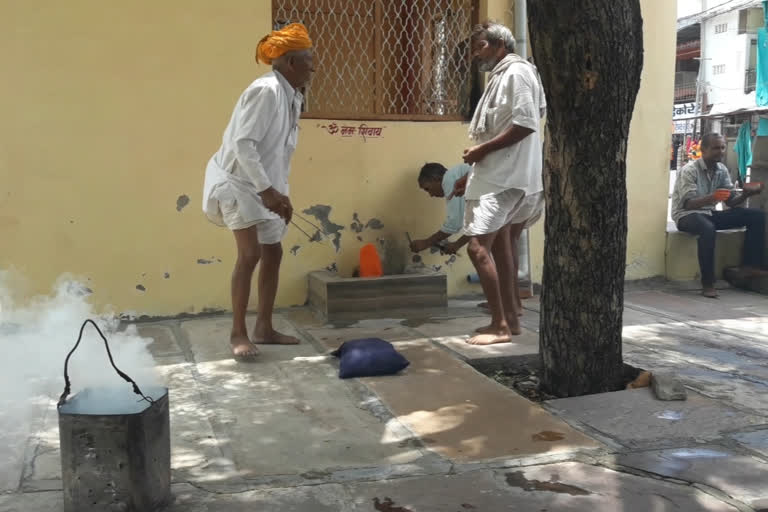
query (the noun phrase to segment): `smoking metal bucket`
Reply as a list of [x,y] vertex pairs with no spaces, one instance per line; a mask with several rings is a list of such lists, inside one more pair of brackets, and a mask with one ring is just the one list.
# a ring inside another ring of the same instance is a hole
[[[58,403],[60,444],[65,512],[152,512],[170,503],[170,449],[168,389],[163,387],[147,388],[145,395],[132,379],[115,366],[106,337],[92,320],[86,320],[83,324],[76,344],[67,356],[64,367],[65,388]],[[79,346],[87,323],[92,324],[102,338],[111,364],[120,377],[133,386],[133,391],[139,399],[126,390],[86,388],[67,401],[71,388],[68,372],[69,359]]]

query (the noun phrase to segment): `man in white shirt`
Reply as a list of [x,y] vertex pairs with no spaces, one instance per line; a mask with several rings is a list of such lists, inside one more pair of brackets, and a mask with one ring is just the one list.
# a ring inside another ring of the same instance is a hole
[[542,175],[542,140],[540,134],[540,122],[546,111],[546,101],[538,73],[534,66],[514,53],[515,38],[506,26],[490,22],[475,27],[471,38],[473,58],[478,59],[480,71],[490,71],[486,89],[475,111],[470,127],[470,136],[477,144],[464,151],[464,162],[474,165],[468,180],[458,180],[455,189],[457,194],[464,194],[466,198],[464,232],[470,237],[468,253],[478,273],[492,316],[491,325],[480,329],[468,342],[479,345],[510,342],[511,336],[522,333],[519,318],[521,311],[515,264],[516,244],[522,230],[536,222],[542,214],[544,205]]
[[[441,163],[433,162],[425,164],[421,169],[418,178],[419,187],[431,196],[429,197],[444,198],[446,202],[446,216],[441,228],[427,238],[412,241],[410,247],[413,252],[420,252],[431,247],[436,246],[453,235],[462,232],[464,216],[464,197],[454,196],[453,192],[456,181],[469,173],[472,167],[467,164],[458,164],[447,170]],[[455,253],[468,242],[469,238],[462,234],[460,237],[453,241],[442,245],[442,251],[449,254]]]
[[[221,147],[209,162],[206,171],[203,199],[203,210],[211,221],[232,231],[236,240],[237,258],[231,281],[232,293],[233,323],[230,340],[233,356],[240,361],[253,361],[258,352],[255,344],[297,344],[299,339],[276,332],[272,325],[272,315],[277,288],[282,251],[281,241],[293,211],[289,196],[290,161],[295,148],[303,96],[299,90],[308,83],[314,71],[311,40],[304,25],[295,23],[267,35],[258,43],[256,60],[272,65],[273,70],[254,81],[240,96],[224,134]],[[249,338],[245,321],[253,272],[260,261],[261,265],[258,280],[258,316],[253,335]]]

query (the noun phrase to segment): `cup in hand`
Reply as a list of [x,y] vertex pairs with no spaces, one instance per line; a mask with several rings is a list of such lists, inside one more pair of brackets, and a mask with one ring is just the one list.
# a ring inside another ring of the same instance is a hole
[[714,193],[714,195],[715,199],[719,202],[728,200],[730,198],[731,192],[729,189],[717,189]]

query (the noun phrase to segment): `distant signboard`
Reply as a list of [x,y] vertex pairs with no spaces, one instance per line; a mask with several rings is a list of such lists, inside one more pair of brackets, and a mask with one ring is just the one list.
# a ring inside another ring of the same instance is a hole
[[696,114],[696,106],[694,102],[685,103],[675,104],[673,108],[673,120],[677,120],[681,118],[692,116]]
[[696,115],[697,111],[695,102],[675,104],[673,107],[673,118],[674,134],[680,134],[689,133],[692,131],[694,123],[694,119],[690,119]]

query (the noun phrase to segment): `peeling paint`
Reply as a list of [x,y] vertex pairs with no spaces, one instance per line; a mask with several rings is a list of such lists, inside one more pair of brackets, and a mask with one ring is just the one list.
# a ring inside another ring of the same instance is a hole
[[336,273],[338,272],[338,268],[336,263],[335,262],[330,265],[326,267],[326,270],[330,272]]
[[432,268],[435,272],[439,272],[441,270],[442,266],[440,265],[433,265]]
[[170,274],[169,272],[165,272],[164,275],[164,279],[168,279],[170,278]]
[[322,233],[318,230],[315,231],[315,232],[309,240],[311,242],[320,242],[322,239]]
[[422,262],[422,259],[420,255],[416,254],[417,255],[413,255],[412,260],[413,263],[418,263]]
[[297,255],[301,247],[300,245],[295,245],[290,249],[290,253],[295,256]]
[[[340,252],[340,246],[341,232],[345,227],[334,223],[329,218],[331,210],[331,206],[325,205],[315,205],[302,211],[303,213],[312,216],[320,222],[322,230],[326,236],[332,239],[336,252]],[[318,236],[321,234],[319,231],[314,235]],[[312,241],[319,241],[319,239]]]
[[362,242],[363,240],[361,236],[358,236],[356,237],[358,241]]
[[176,205],[176,209],[179,213],[180,212],[189,204],[190,200],[190,198],[186,195],[181,195],[177,198]]
[[137,284],[139,285],[136,285],[136,289],[142,292],[144,292],[146,291],[146,287],[141,284]]
[[81,283],[75,281],[67,283],[67,292],[73,295],[81,297],[89,295],[93,293],[92,289],[81,284]]
[[365,227],[370,229],[379,230],[384,228],[383,224],[380,220],[376,218],[371,218],[367,223]]
[[206,265],[214,263],[214,260],[212,259],[202,259],[202,258],[197,260],[197,264],[204,265]]
[[434,245],[430,247],[430,254],[434,254],[439,252],[440,250],[440,248]]
[[358,213],[354,212],[356,213],[353,213],[353,221],[350,227],[351,230],[356,233],[360,233],[364,230],[364,225],[362,223],[359,218]]
[[457,258],[458,257],[454,254],[450,256],[450,257],[445,263],[446,265],[450,265],[456,262]]

